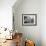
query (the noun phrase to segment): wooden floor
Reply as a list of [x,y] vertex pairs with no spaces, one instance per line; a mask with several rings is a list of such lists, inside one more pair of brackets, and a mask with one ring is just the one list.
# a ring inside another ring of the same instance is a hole
[[15,39],[11,40],[6,40],[6,42],[2,43],[0,46],[16,46],[15,43]]

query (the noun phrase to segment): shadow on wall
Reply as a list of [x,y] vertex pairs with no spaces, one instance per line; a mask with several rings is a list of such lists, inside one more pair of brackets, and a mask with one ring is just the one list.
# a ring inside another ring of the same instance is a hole
[[12,9],[16,9],[17,8],[22,4],[24,0],[17,0],[16,2],[12,7]]

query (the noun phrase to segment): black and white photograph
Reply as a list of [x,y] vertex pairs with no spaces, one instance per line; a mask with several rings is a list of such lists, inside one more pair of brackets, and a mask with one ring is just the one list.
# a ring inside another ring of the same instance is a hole
[[33,26],[37,25],[37,14],[22,14],[22,25],[29,26]]

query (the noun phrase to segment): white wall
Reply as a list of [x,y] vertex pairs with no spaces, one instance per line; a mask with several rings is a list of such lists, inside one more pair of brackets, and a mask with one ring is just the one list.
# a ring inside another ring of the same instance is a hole
[[41,38],[42,42],[42,46],[46,46],[46,0],[42,0],[41,3],[41,37],[42,39]]
[[0,0],[0,27],[6,27],[10,29],[12,28],[12,8],[13,4],[17,1],[15,0]]
[[[18,0],[18,3],[17,1],[13,7],[13,10],[15,22],[14,21],[15,25],[15,30],[18,30],[18,32],[22,32],[23,33],[23,37],[26,38],[30,39],[35,41],[36,46],[41,46],[41,12],[40,14],[41,10],[41,1],[39,0],[21,0],[23,1],[19,0],[21,1]],[[37,14],[37,26],[22,26],[22,14]]]

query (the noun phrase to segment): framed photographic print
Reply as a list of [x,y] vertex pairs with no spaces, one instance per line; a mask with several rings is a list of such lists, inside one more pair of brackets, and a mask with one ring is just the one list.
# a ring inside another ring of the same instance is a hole
[[22,14],[22,25],[25,26],[36,26],[37,24],[37,14]]

